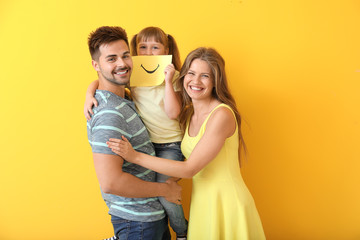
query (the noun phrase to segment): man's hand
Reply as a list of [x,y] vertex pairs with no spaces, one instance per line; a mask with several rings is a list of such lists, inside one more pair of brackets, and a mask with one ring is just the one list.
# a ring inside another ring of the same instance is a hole
[[165,196],[163,197],[168,201],[179,205],[181,204],[182,194],[182,188],[177,182],[181,179],[179,178],[171,177],[164,183],[168,184],[169,190]]

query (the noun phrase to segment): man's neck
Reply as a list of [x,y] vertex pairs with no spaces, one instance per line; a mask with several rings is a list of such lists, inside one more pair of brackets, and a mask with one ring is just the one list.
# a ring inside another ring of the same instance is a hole
[[98,90],[104,90],[109,91],[123,98],[125,97],[125,85],[117,85],[112,83],[105,80],[106,81],[99,80],[99,83]]

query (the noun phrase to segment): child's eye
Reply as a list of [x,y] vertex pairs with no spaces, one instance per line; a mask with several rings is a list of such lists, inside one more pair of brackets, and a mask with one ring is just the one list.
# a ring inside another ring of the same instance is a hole
[[143,46],[138,47],[141,49],[145,49],[147,47]]

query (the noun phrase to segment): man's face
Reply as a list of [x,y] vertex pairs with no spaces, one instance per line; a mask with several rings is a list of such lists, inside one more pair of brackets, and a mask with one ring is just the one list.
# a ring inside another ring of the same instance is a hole
[[117,85],[125,85],[129,82],[133,65],[128,46],[124,40],[119,40],[110,43],[101,45],[99,49],[100,55],[99,59],[97,61],[93,60],[93,66],[99,74],[99,80],[106,80]]

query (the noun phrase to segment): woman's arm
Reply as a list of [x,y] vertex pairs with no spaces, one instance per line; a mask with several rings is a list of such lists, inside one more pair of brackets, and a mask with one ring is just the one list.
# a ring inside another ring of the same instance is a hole
[[91,119],[91,115],[93,114],[92,108],[93,106],[97,107],[98,103],[94,96],[97,89],[99,85],[99,81],[98,80],[94,80],[89,86],[86,92],[86,97],[84,107],[84,114],[87,120]]
[[181,188],[173,178],[169,179],[164,183],[151,182],[140,179],[133,175],[122,171],[123,160],[120,156],[107,154],[93,153],[94,164],[97,177],[103,192],[109,194],[113,194],[125,197],[135,198],[152,197],[162,196],[173,203],[179,204],[179,200],[181,200]]
[[225,107],[221,107],[214,112],[208,121],[206,129],[204,134],[194,149],[187,161],[182,162],[160,158],[137,152],[133,149],[128,141],[123,137],[124,140],[114,139],[109,140],[108,145],[114,152],[121,156],[126,160],[166,175],[183,178],[191,178],[213,160],[220,151],[224,144],[226,139],[235,133],[236,127],[236,123],[233,115],[231,111]]
[[180,97],[174,90],[172,81],[175,74],[175,69],[173,65],[174,64],[169,64],[165,69],[164,71],[165,75],[165,92],[164,105],[165,111],[167,115],[170,119],[177,119],[180,113],[181,108],[181,104]]

